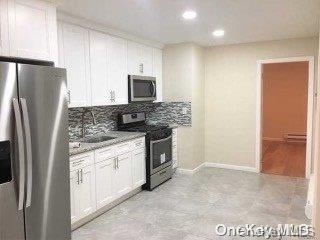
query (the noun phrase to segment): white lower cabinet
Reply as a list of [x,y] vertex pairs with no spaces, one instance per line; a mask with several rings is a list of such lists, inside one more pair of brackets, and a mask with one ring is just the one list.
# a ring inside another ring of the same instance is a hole
[[146,183],[146,178],[145,159],[145,150],[144,148],[140,148],[133,151],[132,156],[132,160],[133,178],[133,186],[136,187],[140,186]]
[[91,152],[77,155],[71,157],[70,170],[71,218],[71,222],[74,223],[102,208],[133,190],[141,186],[145,183],[146,176],[145,157],[145,142],[144,138],[138,139],[95,150]]
[[71,221],[72,223],[78,220],[79,216],[78,215],[78,201],[76,201],[76,188],[78,183],[77,182],[77,176],[78,172],[77,171],[73,171],[71,172],[70,173],[70,194],[71,212]]
[[114,157],[113,159],[109,159],[98,163],[95,165],[96,177],[96,197],[97,209],[101,209],[100,208],[105,206],[114,200],[115,196],[114,195],[112,179],[113,179],[114,165]]
[[129,152],[130,153],[123,154],[117,157],[117,161],[116,168],[114,172],[113,181],[114,185],[115,195],[116,197],[120,197],[129,192],[132,188],[132,162],[131,153]]
[[80,217],[84,217],[90,214],[96,210],[96,202],[95,195],[96,197],[95,188],[95,172],[94,167],[95,166],[91,165],[80,170],[80,181],[78,189],[79,189],[79,200],[79,213]]
[[173,167],[174,169],[178,168],[179,163],[178,162],[178,130],[179,129],[175,128],[172,131],[172,151]]

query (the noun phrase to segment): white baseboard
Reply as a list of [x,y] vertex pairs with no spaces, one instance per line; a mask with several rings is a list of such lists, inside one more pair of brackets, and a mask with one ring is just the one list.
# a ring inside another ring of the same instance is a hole
[[198,167],[197,167],[191,170],[189,169],[178,168],[177,171],[178,173],[191,175],[194,174],[202,169],[205,165],[205,163],[200,164]]
[[224,164],[218,163],[214,163],[206,162],[205,165],[207,167],[220,168],[234,170],[245,171],[249,172],[253,172],[257,173],[258,172],[256,168],[252,167],[241,166],[235,165]]
[[202,169],[202,168],[207,167],[218,168],[234,170],[242,171],[253,172],[257,173],[258,172],[256,168],[250,167],[241,166],[224,164],[206,162],[199,165],[199,166],[194,169],[191,170],[189,169],[178,168],[177,171],[178,173],[191,175],[194,174]]

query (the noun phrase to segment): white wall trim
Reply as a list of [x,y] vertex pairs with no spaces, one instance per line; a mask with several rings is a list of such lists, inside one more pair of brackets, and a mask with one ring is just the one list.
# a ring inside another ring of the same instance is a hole
[[314,112],[314,103],[315,91],[314,87],[315,83],[314,73],[315,69],[313,56],[307,56],[305,57],[294,57],[273,59],[261,60],[257,61],[257,77],[256,100],[256,133],[255,156],[255,163],[256,171],[259,172],[261,171],[261,160],[262,138],[262,129],[261,125],[262,117],[261,119],[262,109],[262,68],[263,64],[274,63],[279,63],[298,62],[305,61],[309,62],[309,68],[308,91],[308,98],[307,121],[307,134],[306,157],[306,177],[309,178],[312,168],[311,163],[313,152],[313,134]]
[[191,175],[194,174],[202,169],[205,165],[205,163],[200,164],[198,167],[197,167],[191,170],[189,169],[178,168],[177,171],[178,173]]
[[206,162],[205,165],[207,167],[218,168],[234,170],[242,171],[253,172],[257,172],[256,168],[255,167],[251,167],[235,165],[224,164],[218,163],[214,163]]
[[162,49],[164,48],[164,44],[160,42],[154,41],[147,39],[139,37],[133,35],[117,29],[111,28],[100,23],[98,23],[82,18],[76,17],[78,16],[73,16],[61,11],[58,11],[57,14],[58,21],[60,21],[76,25],[93,30],[102,32],[113,36],[118,37],[132,41],[146,45],[157,48]]
[[190,170],[191,169],[185,169],[179,168],[178,167],[177,172],[181,174],[192,175],[200,171],[201,169],[206,167],[211,168],[217,168],[233,170],[244,171],[249,172],[253,172],[257,173],[257,171],[255,167],[250,167],[234,165],[224,164],[218,163],[204,162],[194,169]]

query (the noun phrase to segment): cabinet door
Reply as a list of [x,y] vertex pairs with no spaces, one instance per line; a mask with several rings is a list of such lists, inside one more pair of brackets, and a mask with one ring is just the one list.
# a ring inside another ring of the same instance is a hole
[[143,148],[135,150],[132,153],[132,164],[133,168],[132,172],[133,178],[133,188],[136,188],[141,186],[146,183],[146,167],[145,169],[146,164],[145,153],[145,149]]
[[142,63],[140,55],[140,44],[133,42],[128,42],[128,74],[131,75],[141,75],[143,74],[142,67]]
[[9,15],[9,22],[10,56],[46,60],[57,61],[57,27],[56,6],[48,2],[39,0],[9,0]]
[[59,47],[60,65],[67,69],[67,82],[69,94],[69,107],[83,107],[91,105],[91,95],[89,59],[89,32],[85,29],[77,26],[64,23],[60,23],[59,26]]
[[128,154],[119,155],[118,158],[118,166],[114,173],[113,179],[114,179],[113,183],[116,195],[118,197],[122,196],[127,193],[132,189],[132,160],[131,153],[126,153]]
[[162,50],[158,49],[155,48],[153,51],[153,76],[156,77],[157,96],[157,98],[156,102],[162,102],[163,98],[162,100]]
[[113,91],[113,95],[114,99],[110,104],[128,104],[128,85],[127,62],[127,41],[123,39],[114,37],[109,37],[108,46],[108,73],[109,87],[110,91]]
[[8,56],[9,54],[9,34],[8,27],[9,29],[8,10],[8,0],[0,0],[0,54],[4,56]]
[[71,213],[71,223],[73,223],[77,221],[79,216],[78,210],[79,208],[79,198],[77,189],[78,185],[78,171],[74,171],[70,172],[70,195]]
[[114,159],[108,159],[110,160],[102,161],[95,165],[95,167],[96,173],[95,171],[96,179],[96,197],[97,209],[98,209],[105,206],[109,203],[114,200],[114,192],[112,188],[112,180],[114,168],[115,168]]
[[140,51],[141,61],[143,65],[142,64],[142,68],[143,72],[142,75],[147,76],[153,76],[153,48],[147,46],[141,45]]
[[79,214],[82,218],[90,214],[96,210],[95,189],[95,170],[93,165],[80,169],[80,183],[79,187],[80,189],[79,200],[80,204],[79,209]]
[[107,105],[110,104],[110,94],[108,86],[108,71],[107,73],[108,65],[107,51],[108,47],[107,45],[108,41],[108,36],[102,33],[97,32],[93,31],[90,31],[90,58],[91,78],[92,100],[92,105],[95,106]]
[[140,44],[132,42],[128,42],[128,74],[133,75],[152,76],[153,74],[153,49],[150,47]]

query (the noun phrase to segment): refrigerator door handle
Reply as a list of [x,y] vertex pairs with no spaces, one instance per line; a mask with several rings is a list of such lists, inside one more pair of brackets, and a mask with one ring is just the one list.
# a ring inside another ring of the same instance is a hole
[[26,203],[26,207],[30,207],[31,206],[32,194],[32,182],[33,178],[32,169],[32,151],[31,134],[29,116],[28,111],[27,102],[25,98],[20,98],[21,107],[22,111],[22,115],[24,127],[25,137],[26,148],[27,170],[27,188]]
[[21,116],[20,108],[18,99],[13,98],[15,99],[11,100],[13,101],[13,106],[15,117],[15,122],[17,134],[18,146],[19,169],[19,180],[18,193],[19,191],[18,200],[18,209],[19,211],[23,210],[24,205],[25,187],[25,150],[23,134],[23,130]]

